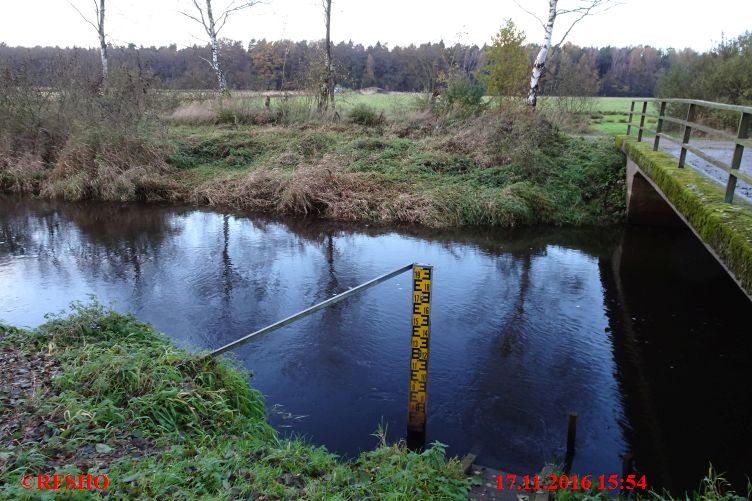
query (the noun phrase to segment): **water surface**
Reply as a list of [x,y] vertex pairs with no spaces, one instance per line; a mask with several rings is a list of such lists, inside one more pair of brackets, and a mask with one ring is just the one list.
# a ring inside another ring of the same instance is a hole
[[[579,413],[575,473],[620,474],[625,462],[647,475],[651,483],[679,490],[694,487],[711,461],[736,481],[752,470],[752,435],[744,409],[752,408],[749,368],[751,304],[689,233],[634,229],[437,232],[270,219],[191,208],[109,204],[69,204],[0,197],[0,319],[19,326],[37,326],[46,315],[90,295],[149,322],[188,350],[215,348],[408,262],[421,262],[435,266],[429,390],[428,440],[448,444],[453,455],[480,448],[479,463],[516,472],[536,472],[547,461],[564,455],[568,411]],[[253,384],[266,395],[272,423],[282,432],[303,435],[349,457],[376,444],[373,433],[381,422],[388,427],[390,441],[404,437],[410,340],[410,278],[407,274],[233,351],[254,374]]]

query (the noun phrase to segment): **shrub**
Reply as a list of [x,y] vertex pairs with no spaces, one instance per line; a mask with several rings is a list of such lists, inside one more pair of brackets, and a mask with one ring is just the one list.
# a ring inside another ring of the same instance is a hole
[[531,168],[538,163],[538,157],[542,154],[551,153],[561,142],[562,138],[557,128],[540,113],[530,113],[526,110],[519,111],[508,111],[498,114],[493,133],[488,146],[495,162],[502,165],[513,163]]
[[439,103],[439,112],[449,113],[453,112],[465,116],[476,114],[483,110],[484,106],[484,102],[485,88],[476,80],[464,73],[458,72],[454,72],[450,77],[446,88]]
[[350,122],[365,126],[372,127],[381,124],[384,120],[383,112],[379,115],[373,108],[363,103],[355,105],[348,113],[347,116]]
[[275,123],[279,120],[280,113],[261,106],[259,102],[255,102],[248,99],[236,98],[222,98],[215,104],[216,124],[251,125],[263,125]]

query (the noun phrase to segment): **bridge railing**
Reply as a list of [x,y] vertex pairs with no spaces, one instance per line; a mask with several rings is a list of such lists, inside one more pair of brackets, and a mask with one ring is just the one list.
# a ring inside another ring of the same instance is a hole
[[[683,169],[688,151],[729,175],[726,187],[725,201],[732,204],[738,178],[752,185],[752,176],[740,171],[745,146],[752,148],[749,129],[752,122],[752,107],[730,105],[699,100],[681,99],[640,98],[632,100],[628,121],[627,134],[631,136],[633,127],[637,129],[637,141],[642,141],[644,133],[654,134],[653,150],[658,151],[661,139],[665,139],[681,146],[678,167]],[[734,143],[734,152],[730,165],[702,151],[699,147],[690,144],[692,133],[696,130]],[[723,111],[738,115],[739,119],[736,134],[724,130],[697,123],[698,112],[704,109]],[[687,112],[684,118],[669,115],[671,104],[687,105]],[[680,140],[665,132],[667,123],[680,126],[684,130]],[[655,118],[657,122],[654,130],[646,127],[646,118]],[[654,103],[658,113],[648,111],[648,103]],[[634,111],[638,102],[641,106],[641,111]],[[632,123],[636,117],[640,117],[638,123]]]

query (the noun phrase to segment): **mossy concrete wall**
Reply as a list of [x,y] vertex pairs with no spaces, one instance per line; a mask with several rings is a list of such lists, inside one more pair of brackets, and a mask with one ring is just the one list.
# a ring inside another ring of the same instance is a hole
[[[652,143],[636,142],[634,137],[617,135],[616,144],[627,156],[628,208],[629,220],[639,223],[673,224],[672,217],[657,205],[656,193],[678,215],[703,242],[752,300],[752,205],[737,197],[733,204],[724,202],[725,188],[692,168],[677,168],[677,158],[662,151],[653,152]],[[647,190],[646,182],[655,189],[653,193]]]

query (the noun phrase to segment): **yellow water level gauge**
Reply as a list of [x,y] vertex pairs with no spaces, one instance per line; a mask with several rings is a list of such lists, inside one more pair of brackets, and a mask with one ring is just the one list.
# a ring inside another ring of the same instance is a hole
[[409,398],[408,405],[408,432],[425,433],[427,401],[427,375],[429,356],[430,326],[430,310],[432,283],[432,266],[417,265],[413,266],[413,298],[412,325]]

